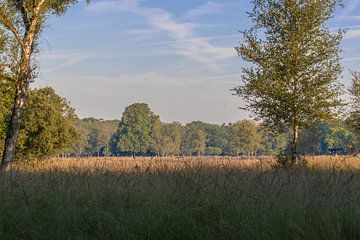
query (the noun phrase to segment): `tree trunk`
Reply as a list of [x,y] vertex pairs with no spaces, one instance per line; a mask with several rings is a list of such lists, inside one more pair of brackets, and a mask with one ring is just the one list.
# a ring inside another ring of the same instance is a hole
[[292,150],[291,165],[293,168],[296,164],[298,159],[298,136],[299,128],[298,126],[294,126],[293,129],[293,135]]
[[17,90],[16,93],[11,119],[9,124],[7,128],[7,132],[5,142],[4,150],[2,159],[1,164],[1,168],[6,168],[15,158],[16,146],[20,131],[21,128],[22,116],[24,110],[24,106],[26,98],[26,96],[27,86]]

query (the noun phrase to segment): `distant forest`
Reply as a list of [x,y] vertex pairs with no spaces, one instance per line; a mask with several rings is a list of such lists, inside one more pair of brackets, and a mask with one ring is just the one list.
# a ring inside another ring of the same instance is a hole
[[[148,105],[143,103],[136,103],[126,108],[121,120],[115,120],[111,121],[91,118],[79,119],[75,121],[76,127],[82,136],[66,155],[77,156],[172,156],[237,156],[250,157],[275,155],[290,151],[291,130],[275,133],[252,120],[243,120],[233,123],[219,125],[196,121],[184,125],[178,122],[166,123],[161,122],[159,116],[152,112]],[[345,122],[339,121],[332,124],[319,122],[315,123],[308,129],[300,132],[299,152],[304,155],[352,154],[357,151],[358,139]]]
[[[67,100],[57,95],[53,89],[47,88],[31,90],[25,110],[25,116],[17,148],[19,157],[28,159],[52,156],[82,157],[97,156],[214,156],[239,156],[250,157],[279,154],[289,150],[291,139],[291,133],[290,128],[275,132],[252,120],[243,120],[233,123],[219,125],[196,121],[184,125],[178,122],[168,123],[161,122],[160,117],[153,112],[146,103],[136,103],[126,108],[120,120],[107,120],[91,118],[79,119]],[[309,155],[320,155],[336,153],[341,154],[351,154],[357,152],[358,139],[350,126],[344,121],[339,120],[331,124],[316,122],[308,129],[300,132],[299,153]],[[2,109],[0,119],[0,135],[1,147],[5,137],[5,128],[8,117],[9,107],[6,106],[6,98],[0,98],[0,105]]]

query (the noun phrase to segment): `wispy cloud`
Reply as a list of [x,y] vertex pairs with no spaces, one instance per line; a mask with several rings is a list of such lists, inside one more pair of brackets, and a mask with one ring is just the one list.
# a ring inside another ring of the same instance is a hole
[[[195,24],[186,22],[177,21],[171,13],[159,8],[151,8],[142,6],[139,1],[133,0],[122,0],[118,1],[107,1],[95,2],[88,10],[98,13],[103,13],[117,11],[130,13],[142,16],[146,19],[146,23],[154,29],[163,31],[174,40],[173,46],[176,50],[176,53],[189,58],[206,65],[214,67],[218,66],[218,62],[225,59],[235,56],[234,51],[230,48],[219,47],[212,44],[211,39],[201,38],[196,38],[195,30]],[[209,12],[211,8],[214,9],[217,4],[211,2],[206,5],[188,12],[192,15],[197,15]]]
[[188,11],[188,12],[184,14],[183,18],[190,18],[199,17],[204,15],[216,13],[222,10],[223,9],[223,5],[212,1],[209,1],[204,4]]
[[68,51],[50,51],[42,53],[40,57],[40,60],[47,61],[48,63],[52,62],[54,64],[50,64],[56,66],[47,67],[40,69],[40,73],[42,74],[46,74],[57,71],[85,60],[91,57],[91,54],[87,53],[83,51],[70,50]]
[[360,0],[350,0],[339,16],[338,18],[341,19],[349,19],[347,18],[352,17],[348,15],[351,14],[360,4]]
[[360,61],[360,57],[350,57],[342,59],[342,62],[349,62],[356,61]]
[[360,29],[349,29],[346,33],[344,37],[344,39],[349,39],[360,38]]

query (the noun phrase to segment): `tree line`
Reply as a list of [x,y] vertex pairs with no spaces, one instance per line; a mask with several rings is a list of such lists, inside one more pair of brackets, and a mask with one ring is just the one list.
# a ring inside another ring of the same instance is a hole
[[[148,105],[144,103],[137,103],[127,107],[122,116],[121,120],[109,121],[90,119],[79,120],[87,129],[89,141],[85,142],[81,141],[83,145],[76,151],[72,151],[71,155],[112,156],[201,156],[239,156],[250,157],[276,155],[282,152],[291,152],[291,129],[276,133],[264,125],[248,119],[232,123],[219,125],[196,121],[184,125],[178,122],[168,123],[161,122],[159,116],[152,112]],[[331,123],[321,122],[314,122],[308,129],[299,131],[299,153],[305,155],[350,154],[357,153],[359,144],[358,134],[353,128],[349,118],[345,121],[339,121]],[[94,141],[98,135],[104,136],[98,141]],[[78,151],[81,149],[85,150],[85,152]],[[104,131],[108,134],[100,134]],[[79,141],[76,146],[80,146]]]
[[[108,120],[91,118],[79,119],[67,100],[58,96],[51,87],[30,90],[29,98],[24,111],[25,120],[22,125],[17,150],[19,158],[26,159],[38,159],[43,157],[58,156],[74,157],[127,156],[233,156],[251,157],[275,155],[285,150],[290,152],[291,146],[291,130],[276,133],[266,128],[266,126],[249,119],[227,124],[213,124],[197,121],[186,124],[182,124],[178,122],[165,123],[144,103],[135,103],[126,108],[120,120]],[[356,152],[359,145],[359,140],[351,122],[357,119],[354,114],[345,121],[335,122],[331,124],[323,122],[314,122],[309,129],[300,131],[299,153],[306,155],[322,155],[331,154],[331,149],[338,149],[338,154],[350,154]],[[3,110],[0,120],[0,126],[6,126],[6,122],[9,118],[10,106],[7,99],[8,91],[0,91],[3,97],[0,106]],[[5,141],[5,128],[1,127],[0,132],[0,143]]]

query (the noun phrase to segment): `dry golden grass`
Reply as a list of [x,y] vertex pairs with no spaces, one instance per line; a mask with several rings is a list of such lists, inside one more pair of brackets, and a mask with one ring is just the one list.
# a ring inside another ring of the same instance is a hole
[[[112,171],[130,172],[135,170],[139,171],[143,171],[167,169],[180,169],[196,167],[216,168],[229,167],[236,169],[249,169],[253,168],[258,169],[269,170],[276,165],[275,159],[271,157],[265,157],[250,159],[246,159],[234,157],[139,157],[135,158],[129,157],[108,157],[100,158],[94,157],[92,158],[56,158],[24,165],[23,164],[17,165],[13,168],[26,168],[27,170],[38,171],[53,169],[68,171],[80,170],[97,171],[101,170]],[[315,157],[304,157],[305,161],[308,167],[320,169],[335,169],[360,170],[360,157],[348,156],[317,156]]]
[[327,157],[310,157],[306,159],[307,163],[299,168],[285,169],[274,167],[275,161],[269,158],[242,160],[238,158],[218,157],[184,158],[99,158],[77,159],[53,159],[36,163],[23,165],[17,164],[7,171],[0,172],[0,239],[77,239],[165,239],[270,239],[283,240],[324,239],[360,239],[360,158],[348,156]]

